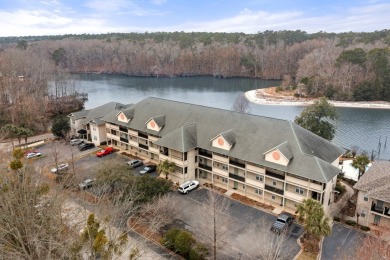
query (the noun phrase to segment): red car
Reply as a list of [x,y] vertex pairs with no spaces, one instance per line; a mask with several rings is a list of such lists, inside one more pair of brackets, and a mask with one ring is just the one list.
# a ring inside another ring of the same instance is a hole
[[106,147],[106,148],[96,153],[97,158],[98,157],[102,157],[106,155],[111,154],[113,151],[113,147]]

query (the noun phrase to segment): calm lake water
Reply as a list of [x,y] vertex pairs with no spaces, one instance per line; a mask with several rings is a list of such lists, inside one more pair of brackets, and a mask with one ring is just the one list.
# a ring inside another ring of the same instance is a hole
[[[226,79],[219,79],[211,77],[162,78],[152,78],[130,77],[114,75],[87,75],[78,75],[77,86],[79,90],[89,93],[89,99],[85,105],[86,109],[93,108],[111,101],[121,102],[125,104],[134,103],[151,96],[190,103],[225,109],[231,109],[235,99],[238,94],[249,90],[277,85],[279,81],[240,78]],[[390,160],[390,110],[353,108],[336,108],[340,118],[336,123],[337,130],[333,142],[342,147],[348,149],[355,145],[361,151],[366,150],[370,155],[373,151],[377,158]],[[271,117],[293,121],[296,116],[302,111],[304,107],[296,106],[275,106],[250,104],[250,113],[258,115]],[[385,146],[386,137],[389,139]],[[381,145],[379,150],[379,140]]]

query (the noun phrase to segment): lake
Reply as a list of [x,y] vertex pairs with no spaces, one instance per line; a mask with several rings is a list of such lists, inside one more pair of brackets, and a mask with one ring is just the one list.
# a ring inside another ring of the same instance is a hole
[[[150,96],[196,104],[225,109],[232,109],[235,98],[241,93],[254,89],[278,85],[281,81],[241,78],[221,79],[210,77],[153,78],[149,77],[131,77],[116,75],[105,75],[83,74],[77,76],[76,85],[79,90],[89,93],[89,100],[85,103],[86,110],[113,101],[126,104],[135,103]],[[349,149],[353,146],[359,147],[359,151],[367,151],[371,156],[372,150],[377,158],[390,160],[390,110],[382,109],[350,108],[336,107],[339,117],[336,123],[336,135],[332,142],[344,148]],[[264,116],[271,117],[293,121],[296,116],[302,111],[304,107],[296,106],[280,106],[251,104],[249,113]]]

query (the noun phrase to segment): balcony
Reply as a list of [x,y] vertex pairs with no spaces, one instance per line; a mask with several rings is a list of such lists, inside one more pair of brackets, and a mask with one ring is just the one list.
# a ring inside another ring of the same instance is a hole
[[236,180],[243,182],[245,182],[245,177],[230,173],[229,172],[229,177]]
[[121,137],[120,136],[120,141],[127,143],[128,143],[128,139]]
[[145,149],[145,150],[149,150],[149,149],[148,145],[140,144],[139,143],[139,147]]
[[199,150],[198,153],[200,156],[209,157],[207,158],[212,158],[212,154],[208,152],[203,150]]
[[199,163],[198,167],[202,169],[209,170],[207,171],[212,171],[212,167],[207,165],[201,164]]
[[127,128],[120,126],[119,127],[119,131],[127,133],[128,132]]
[[148,135],[146,133],[138,132],[138,136],[142,138],[148,139]]
[[285,176],[283,175],[277,174],[272,172],[266,171],[266,176],[268,176],[282,180],[286,179],[285,178]]
[[243,163],[233,160],[229,160],[229,164],[242,168],[246,169],[245,168],[245,163]]
[[267,185],[265,185],[265,189],[272,192],[282,195],[284,195],[284,190],[277,188],[273,186]]
[[160,152],[159,150],[160,154],[167,156],[168,156],[168,149],[164,147],[160,147]]

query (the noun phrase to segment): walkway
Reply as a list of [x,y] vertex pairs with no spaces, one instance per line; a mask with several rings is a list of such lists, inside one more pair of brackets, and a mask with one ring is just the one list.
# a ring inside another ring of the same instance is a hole
[[345,186],[346,187],[346,191],[342,197],[335,203],[334,203],[330,206],[329,215],[333,217],[334,216],[338,216],[341,210],[347,203],[349,199],[350,198],[354,195],[354,191],[352,187],[351,187],[347,184],[346,183],[341,181],[341,184]]

